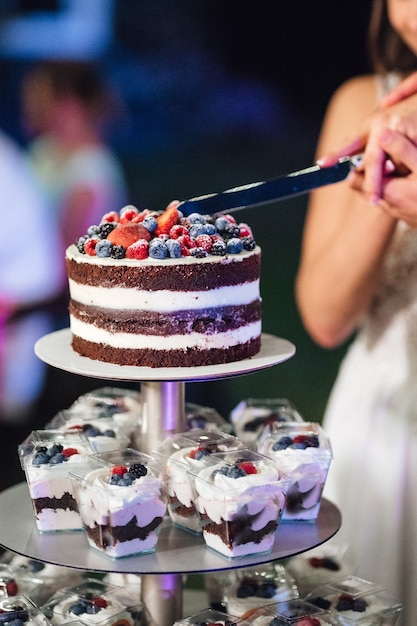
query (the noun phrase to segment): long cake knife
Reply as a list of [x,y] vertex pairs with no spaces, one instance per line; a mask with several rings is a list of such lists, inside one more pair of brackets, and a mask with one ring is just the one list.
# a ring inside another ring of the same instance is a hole
[[352,157],[342,157],[335,165],[328,167],[313,166],[281,176],[275,179],[253,183],[229,189],[219,193],[213,193],[189,199],[182,202],[179,207],[182,213],[187,216],[194,212],[205,214],[215,214],[225,212],[231,212],[245,208],[273,202],[294,196],[303,194],[320,187],[342,181],[347,177],[351,170],[357,168],[361,161],[361,155],[356,155]]

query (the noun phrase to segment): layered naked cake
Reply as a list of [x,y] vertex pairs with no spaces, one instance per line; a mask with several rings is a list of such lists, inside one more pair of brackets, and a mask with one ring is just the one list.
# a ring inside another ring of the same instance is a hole
[[255,243],[249,226],[237,223],[232,216],[211,217],[194,214],[184,219],[177,204],[173,202],[160,214],[129,207],[104,216],[100,225],[91,227],[88,233],[67,249],[66,262],[70,294],[70,322],[73,350],[89,358],[121,365],[157,367],[187,367],[225,363],[249,358],[259,352],[261,345],[261,309],[260,288],[261,250]]

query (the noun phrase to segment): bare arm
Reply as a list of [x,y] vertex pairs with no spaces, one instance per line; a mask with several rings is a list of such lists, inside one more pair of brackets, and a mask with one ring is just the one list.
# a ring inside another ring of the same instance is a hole
[[[296,282],[296,296],[300,312],[307,330],[318,343],[325,347],[334,347],[347,339],[360,322],[371,301],[383,258],[395,228],[396,220],[378,207],[370,205],[364,196],[351,188],[347,181],[315,191],[311,196],[304,233],[301,260]],[[353,136],[374,107],[376,93],[373,77],[365,77],[350,81],[337,91],[328,108],[318,147],[318,154],[327,154],[347,137]]]

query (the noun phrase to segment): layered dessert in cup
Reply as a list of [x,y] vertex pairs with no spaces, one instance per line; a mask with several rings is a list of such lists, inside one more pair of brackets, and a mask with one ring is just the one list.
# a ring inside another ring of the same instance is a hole
[[65,433],[78,430],[83,433],[89,441],[94,452],[98,453],[110,450],[117,450],[130,446],[131,433],[127,431],[126,426],[120,426],[114,418],[110,416],[99,416],[95,417],[87,411],[84,416],[80,416],[78,413],[74,415],[71,410],[63,410],[58,412],[47,426],[47,428],[51,428]]
[[51,623],[42,611],[30,598],[23,594],[12,597],[0,599],[0,624],[3,626],[51,626]]
[[235,434],[248,447],[252,447],[256,440],[264,430],[268,428],[271,424],[291,422],[301,422],[304,420],[293,403],[289,400],[285,398],[248,398],[243,400],[231,411],[230,418]]
[[285,509],[282,517],[283,521],[316,521],[319,513],[322,494],[332,458],[332,452],[329,440],[325,433],[319,424],[314,422],[291,422],[287,423],[275,423],[257,440],[256,447],[258,451],[274,460],[279,470],[287,475],[291,481],[288,491]]
[[210,430],[219,431],[230,434],[232,431],[232,426],[225,418],[220,415],[217,410],[211,407],[203,406],[195,403],[185,402],[185,430]]
[[155,550],[166,509],[166,503],[162,468],[159,463],[146,454],[128,448],[123,450],[104,453],[90,458],[88,466],[79,471],[71,472],[77,502],[90,547],[112,558],[117,558],[151,552]]
[[243,616],[252,626],[329,626],[329,624],[337,624],[328,612],[302,599],[291,599],[291,600],[279,602],[268,606],[250,610]]
[[[52,596],[54,592],[61,588],[81,582],[84,577],[81,571],[75,569],[43,562],[6,550],[1,557],[2,564],[6,564],[11,574],[17,583],[18,587],[18,593],[22,593],[30,597],[38,606],[43,603]],[[29,583],[30,590],[26,588],[26,581]],[[25,586],[21,587],[22,580]]]
[[276,563],[268,563],[256,566],[234,570],[230,575],[228,583],[223,588],[223,601],[228,613],[242,617],[248,610],[299,597],[299,593],[295,582],[283,565]]
[[129,596],[125,590],[98,580],[89,579],[77,586],[65,588],[55,593],[51,599],[41,607],[43,612],[54,626],[60,626],[64,624],[82,624],[94,626],[140,626],[142,617],[142,604],[136,602],[134,598]]
[[241,557],[259,553],[267,553],[271,551],[275,540],[276,532],[284,509],[288,480],[280,474],[276,465],[272,460],[248,448],[234,451],[209,455],[203,459],[204,467],[189,472],[194,491],[195,504],[200,516],[204,539],[208,547],[227,557]]
[[199,612],[174,622],[174,626],[249,626],[250,623],[237,617],[224,612],[209,608],[207,608]]
[[127,389],[110,386],[104,386],[81,395],[68,408],[74,418],[112,418],[119,428],[124,427],[128,432],[132,432],[141,421],[142,413],[142,397],[140,391],[133,389]]
[[295,580],[301,596],[305,596],[313,590],[316,586],[338,581],[351,575],[355,575],[354,561],[347,544],[331,540],[313,549],[298,555],[292,557],[287,561],[285,566],[286,570]]
[[164,440],[155,452],[164,467],[165,480],[167,495],[168,512],[171,519],[174,524],[193,533],[201,533],[200,516],[195,506],[193,490],[188,472],[192,470],[198,471],[203,465],[206,457],[215,453],[241,448],[242,444],[238,439],[230,434],[202,429],[196,429],[189,432],[175,434]]
[[341,626],[394,626],[398,624],[402,608],[400,604],[390,597],[384,588],[361,578],[353,575],[347,577],[340,581],[321,586],[313,590],[306,598],[311,603],[328,611],[335,619],[337,624]]
[[83,527],[74,495],[72,482],[69,476],[70,469],[80,469],[85,467],[89,458],[94,452],[84,434],[78,431],[66,433],[54,430],[39,430],[32,432],[26,441],[19,448],[19,453],[22,466],[24,470],[35,515],[37,529],[41,532],[51,532],[77,530],[82,530]]

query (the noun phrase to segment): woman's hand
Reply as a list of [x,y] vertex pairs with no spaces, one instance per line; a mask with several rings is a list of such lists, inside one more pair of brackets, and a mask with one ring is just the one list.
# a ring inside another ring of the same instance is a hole
[[[401,132],[389,129],[385,129],[379,136],[379,147],[396,163],[400,163],[407,172],[403,175],[387,174],[382,177],[381,186],[381,198],[378,204],[386,213],[397,219],[401,219],[412,227],[417,228],[417,146]],[[366,194],[365,185],[365,173],[358,172],[351,175],[351,186],[355,189]]]

